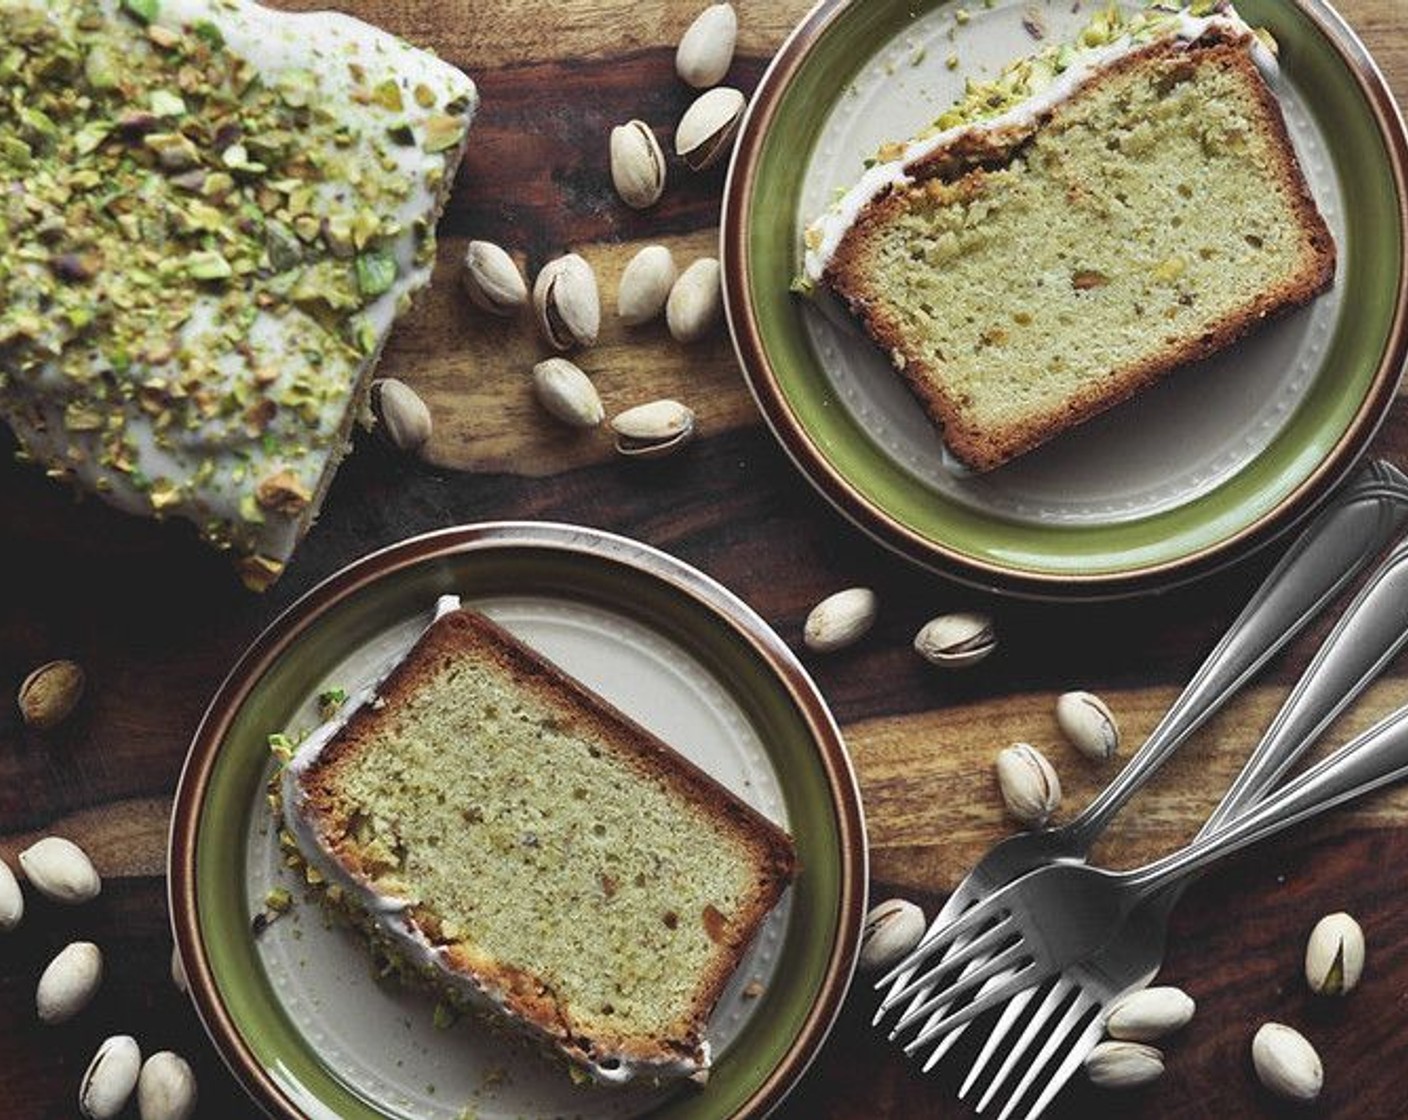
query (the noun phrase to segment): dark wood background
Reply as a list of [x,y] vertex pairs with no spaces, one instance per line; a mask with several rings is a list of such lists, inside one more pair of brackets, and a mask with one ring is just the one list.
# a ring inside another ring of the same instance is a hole
[[[859,776],[870,828],[874,901],[900,893],[932,907],[1006,827],[990,768],[994,752],[1017,738],[1046,747],[1063,772],[1068,817],[1108,778],[1062,746],[1051,712],[1056,694],[1080,686],[1103,694],[1134,744],[1153,726],[1272,561],[1267,553],[1194,587],[1114,605],[1061,606],[991,599],[920,572],[885,554],[830,510],[795,472],[759,420],[724,335],[684,349],[657,326],[626,334],[607,317],[601,344],[584,358],[611,410],[656,396],[678,396],[698,411],[704,436],[678,458],[649,465],[616,461],[603,433],[567,436],[531,402],[526,372],[543,353],[526,319],[500,323],[472,311],[456,286],[456,261],[471,236],[510,247],[531,270],[570,247],[592,260],[609,295],[625,262],[642,243],[669,243],[682,263],[714,251],[724,170],[689,176],[675,160],[665,201],[644,215],[625,209],[609,187],[608,129],[632,117],[672,125],[691,97],[673,75],[672,46],[699,6],[695,1],[349,0],[346,9],[436,49],[479,80],[484,108],[445,219],[438,284],[395,334],[382,368],[424,392],[437,424],[425,461],[408,460],[365,438],[340,473],[321,519],[283,580],[262,597],[249,594],[181,528],[128,519],[53,485],[0,450],[0,512],[5,554],[0,633],[0,857],[56,830],[86,845],[106,879],[99,901],[63,913],[33,897],[21,928],[0,940],[0,1116],[22,1120],[76,1116],[76,1085],[98,1040],[139,1028],[146,1050],[170,1046],[191,1058],[201,1083],[200,1117],[247,1117],[255,1112],[206,1041],[195,1013],[167,979],[170,944],[163,875],[170,800],[189,738],[221,678],[261,627],[312,585],[365,552],[425,529],[503,517],[573,520],[640,538],[697,566],[741,595],[796,646],[809,606],[843,585],[869,584],[884,601],[880,623],[859,648],[809,663],[845,732]],[[1053,1116],[1254,1117],[1280,1115],[1250,1071],[1249,1038],[1264,1019],[1300,1026],[1325,1058],[1326,1088],[1315,1115],[1371,1120],[1408,1114],[1408,790],[1380,796],[1224,866],[1188,892],[1174,919],[1164,976],[1198,999],[1195,1023],[1168,1045],[1168,1074],[1153,1088],[1121,1097],[1075,1082]],[[1125,811],[1098,851],[1110,864],[1132,864],[1190,837],[1328,629],[1325,622],[1298,640]],[[967,1116],[951,1073],[921,1076],[867,1028],[875,997],[860,985],[814,1067],[779,1114],[789,1120]],[[1361,990],[1329,1007],[1310,1000],[1299,975],[1305,935],[1321,914],[1341,908],[1359,916],[1370,957]],[[34,1019],[34,982],[51,954],[79,935],[103,944],[110,970],[97,1002],[68,1026],[44,1029]],[[966,674],[935,675],[908,648],[915,629],[935,612],[974,607],[993,613],[1002,638],[998,654]],[[74,657],[89,672],[89,693],[76,718],[46,737],[26,731],[10,698],[30,668],[53,657]],[[1340,9],[1373,51],[1402,103],[1408,98],[1408,1],[1343,0]],[[749,91],[807,1],[744,2],[733,83]],[[1408,660],[1402,659],[1327,739],[1333,745],[1408,698]],[[1373,453],[1408,466],[1408,413],[1400,402],[1381,431]]]

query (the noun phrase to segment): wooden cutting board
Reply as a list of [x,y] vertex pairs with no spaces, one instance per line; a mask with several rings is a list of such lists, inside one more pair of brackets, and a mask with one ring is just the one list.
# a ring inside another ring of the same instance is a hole
[[[0,1114],[21,1119],[71,1117],[78,1078],[98,1039],[140,1025],[150,1043],[186,1052],[201,1078],[201,1117],[247,1117],[252,1109],[205,1041],[192,1011],[165,978],[170,945],[163,891],[165,829],[180,761],[205,704],[245,644],[299,593],[369,549],[442,524],[499,517],[542,517],[603,526],[665,548],[726,583],[796,645],[807,608],[837,587],[860,583],[879,588],[887,610],[862,647],[809,664],[844,729],[866,802],[874,900],[901,894],[933,908],[989,844],[1007,832],[990,766],[996,749],[1022,739],[1046,748],[1062,769],[1068,817],[1110,777],[1063,746],[1052,715],[1056,695],[1077,686],[1098,691],[1118,714],[1127,745],[1141,742],[1248,596],[1271,558],[1261,557],[1196,587],[1134,602],[1081,607],[1015,603],[960,589],[901,565],[836,516],[797,475],[761,424],[723,333],[683,348],[658,325],[627,331],[615,324],[610,298],[623,265],[645,243],[667,243],[681,262],[714,253],[724,168],[691,175],[672,157],[666,198],[646,214],[622,207],[609,186],[607,139],[611,126],[639,116],[666,137],[692,97],[673,75],[673,44],[700,6],[695,0],[348,0],[344,9],[436,50],[477,78],[484,102],[444,223],[436,285],[394,335],[382,371],[413,384],[430,403],[436,429],[423,464],[365,443],[342,470],[324,514],[287,577],[262,599],[248,596],[177,527],[157,528],[70,498],[25,467],[0,465],[0,524],[6,526],[8,589],[0,599],[0,681],[10,693],[34,664],[72,655],[89,670],[90,698],[74,724],[43,740],[23,730],[12,705],[0,715],[0,854],[8,859],[43,832],[61,831],[86,844],[108,881],[101,903],[73,920],[41,905],[0,950]],[[1408,788],[1375,799],[1222,868],[1189,892],[1174,919],[1164,976],[1199,1000],[1196,1021],[1168,1046],[1168,1074],[1154,1087],[1124,1097],[1076,1083],[1052,1116],[1260,1117],[1282,1113],[1255,1085],[1247,1047],[1257,1023],[1278,1018],[1310,1034],[1325,1060],[1327,1087],[1317,1115],[1376,1120],[1408,1116],[1401,1071],[1408,1057]],[[527,373],[545,353],[527,317],[501,322],[473,312],[457,288],[457,260],[469,238],[489,238],[512,250],[529,273],[567,249],[589,257],[609,298],[601,342],[584,358],[610,410],[668,395],[692,404],[704,435],[686,456],[645,469],[616,461],[604,434],[566,435],[532,403]],[[1135,864],[1190,837],[1328,629],[1325,622],[1295,642],[1130,805],[1098,852],[1110,864]],[[965,1116],[952,1071],[923,1076],[868,1027],[874,996],[858,984],[830,1041],[780,1116],[792,1120]],[[33,982],[43,964],[70,934],[100,939],[115,962],[97,1004],[75,1025],[45,1032],[33,1020]],[[1361,990],[1331,1006],[1309,999],[1299,973],[1306,932],[1323,912],[1351,910],[1368,934],[1369,963]],[[907,648],[918,623],[941,611],[972,607],[992,613],[1002,638],[1000,653],[967,674],[935,676]],[[1343,0],[1341,12],[1371,48],[1401,103],[1408,103],[1408,2]],[[729,80],[751,92],[773,52],[809,6],[804,0],[740,2],[740,51]],[[1327,737],[1332,744],[1408,699],[1408,661],[1400,656],[1366,700]],[[1396,406],[1373,452],[1408,464],[1408,413]]]

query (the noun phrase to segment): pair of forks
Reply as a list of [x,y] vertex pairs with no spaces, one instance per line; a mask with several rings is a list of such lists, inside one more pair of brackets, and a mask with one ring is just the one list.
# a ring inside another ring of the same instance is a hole
[[880,982],[891,987],[875,1020],[907,1002],[891,1037],[922,1023],[907,1052],[936,1047],[923,1068],[931,1069],[975,1017],[1005,1004],[959,1091],[963,1097],[978,1085],[1013,1031],[1023,1026],[977,1104],[982,1112],[1006,1086],[1005,1119],[1034,1094],[1027,1120],[1042,1113],[1103,1034],[1104,1011],[1119,997],[1150,982],[1162,963],[1164,929],[1186,876],[1218,856],[1399,776],[1397,750],[1408,766],[1408,716],[1397,714],[1271,799],[1250,810],[1408,638],[1408,542],[1397,547],[1356,597],[1192,846],[1143,870],[1114,877],[1078,863],[1119,807],[1198,726],[1370,562],[1408,518],[1408,479],[1386,463],[1375,463],[1342,492],[1288,551],[1139,753],[1085,813],[1063,828],[1016,837],[995,847],[955,891],[914,953]]

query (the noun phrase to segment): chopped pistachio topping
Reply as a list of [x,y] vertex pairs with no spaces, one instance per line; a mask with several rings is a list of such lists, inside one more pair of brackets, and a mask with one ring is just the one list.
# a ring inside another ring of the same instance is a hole
[[0,0],[0,180],[12,186],[0,194],[0,414],[14,420],[31,455],[59,477],[86,476],[97,490],[140,494],[148,512],[188,515],[214,544],[236,549],[246,581],[259,586],[277,578],[287,546],[264,547],[270,522],[297,521],[311,505],[325,461],[346,437],[341,422],[360,372],[434,256],[428,203],[444,185],[445,157],[463,138],[473,93],[436,80],[438,91],[395,68],[396,53],[349,49],[348,82],[327,83],[325,70],[261,68],[231,46],[248,40],[249,4],[212,0],[205,18],[180,26],[158,0]]

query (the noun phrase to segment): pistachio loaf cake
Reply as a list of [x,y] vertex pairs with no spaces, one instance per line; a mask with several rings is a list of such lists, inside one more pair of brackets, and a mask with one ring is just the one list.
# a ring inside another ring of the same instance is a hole
[[1335,245],[1303,179],[1275,97],[1261,72],[1275,73],[1275,53],[1228,5],[1203,5],[1201,14],[1155,7],[1127,18],[1114,6],[1098,15],[1077,41],[1017,62],[991,82],[970,83],[966,98],[918,139],[888,148],[833,208],[805,232],[805,280],[837,294],[899,370],[957,458],[976,471],[997,467],[1155,383],[1177,367],[1212,354],[1286,309],[1306,303],[1334,281]]
[[0,415],[15,430],[22,456],[131,513],[190,520],[204,539],[230,552],[247,584],[261,588],[277,578],[322,502],[392,324],[431,275],[436,220],[463,151],[477,99],[474,83],[457,69],[360,21],[330,13],[292,14],[237,0],[0,0]]
[[489,1010],[605,1084],[698,1075],[710,1064],[705,1022],[744,951],[796,871],[790,837],[663,743],[489,620],[450,601],[403,661],[378,685],[309,737],[283,769],[279,786],[285,826],[311,871],[390,959],[463,1005]]

